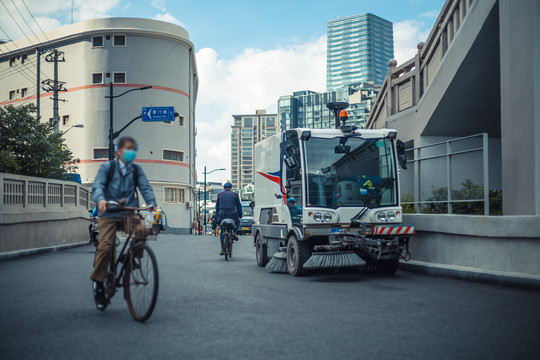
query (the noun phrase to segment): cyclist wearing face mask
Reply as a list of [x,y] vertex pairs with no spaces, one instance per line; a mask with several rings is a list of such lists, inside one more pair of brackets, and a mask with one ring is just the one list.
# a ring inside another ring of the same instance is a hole
[[157,207],[154,193],[141,167],[133,163],[137,153],[137,146],[135,140],[130,137],[122,137],[118,143],[118,158],[101,165],[93,184],[93,198],[101,215],[98,224],[100,239],[96,252],[94,269],[90,276],[94,282],[94,296],[97,304],[103,304],[106,300],[104,292],[103,281],[107,273],[107,269],[110,259],[110,252],[116,238],[117,227],[123,220],[123,212],[107,212],[107,201],[114,201],[119,202],[124,198],[126,207],[139,207],[137,187],[146,202],[150,206]]

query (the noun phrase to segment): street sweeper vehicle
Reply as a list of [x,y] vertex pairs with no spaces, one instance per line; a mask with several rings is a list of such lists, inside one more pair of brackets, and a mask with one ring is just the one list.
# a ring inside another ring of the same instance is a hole
[[255,144],[255,190],[253,235],[257,264],[271,272],[283,272],[298,276],[311,269],[364,267],[383,274],[393,274],[397,271],[400,258],[409,257],[408,246],[409,238],[414,232],[414,227],[402,225],[402,209],[400,205],[398,165],[406,169],[403,143],[396,139],[397,131],[388,129],[366,130],[344,125],[345,116],[341,110],[341,118],[336,116],[336,129],[313,129],[301,128],[284,131]]

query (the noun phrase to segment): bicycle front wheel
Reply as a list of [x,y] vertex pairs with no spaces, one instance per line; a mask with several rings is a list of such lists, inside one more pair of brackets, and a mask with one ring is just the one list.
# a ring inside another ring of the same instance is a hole
[[147,320],[151,315],[155,307],[157,299],[159,283],[159,276],[156,258],[154,252],[146,245],[139,245],[131,250],[126,271],[125,285],[126,299],[129,310],[132,316],[136,321],[143,322]]

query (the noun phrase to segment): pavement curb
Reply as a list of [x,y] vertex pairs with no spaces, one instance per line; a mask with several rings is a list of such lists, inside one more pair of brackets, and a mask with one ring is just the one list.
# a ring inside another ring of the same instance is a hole
[[2,253],[0,253],[0,261],[39,254],[45,253],[56,252],[70,249],[84,246],[91,245],[87,242],[80,242],[82,243],[68,244],[48,247],[27,249]]
[[442,276],[461,279],[474,282],[478,282],[505,286],[536,290],[540,290],[540,276],[484,270],[482,269],[425,262],[412,260],[408,262],[400,262],[400,269],[407,271],[426,274],[436,276]]

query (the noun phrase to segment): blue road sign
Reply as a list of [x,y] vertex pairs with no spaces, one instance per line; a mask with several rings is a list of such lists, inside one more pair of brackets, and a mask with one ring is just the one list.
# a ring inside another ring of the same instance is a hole
[[174,107],[142,107],[142,121],[148,122],[159,121],[174,121]]

